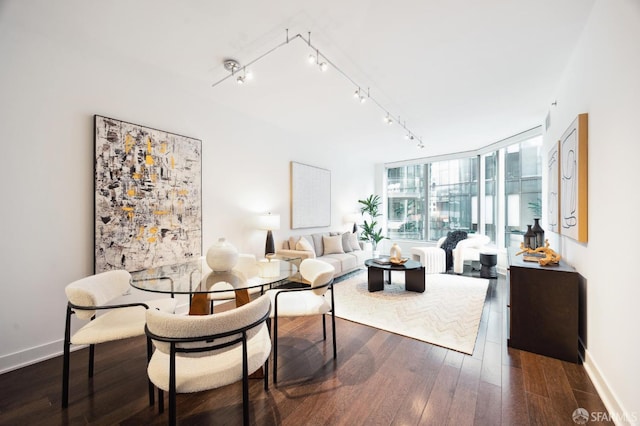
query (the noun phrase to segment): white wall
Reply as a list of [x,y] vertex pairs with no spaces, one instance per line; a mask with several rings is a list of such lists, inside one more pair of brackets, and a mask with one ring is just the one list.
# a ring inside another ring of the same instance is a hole
[[[358,209],[357,200],[374,190],[374,164],[364,164],[353,156],[342,155],[340,150],[329,150],[325,141],[316,140],[313,134],[293,134],[226,108],[220,94],[206,82],[190,81],[111,54],[104,49],[92,49],[85,43],[41,30],[37,20],[48,18],[35,12],[27,16],[12,16],[0,6],[0,111],[0,143],[2,148],[0,221],[2,240],[0,251],[2,275],[0,286],[0,372],[61,353],[66,303],[65,284],[93,273],[93,114],[99,114],[201,139],[203,144],[203,251],[220,236],[224,236],[243,252],[260,254],[264,251],[265,232],[252,229],[254,215],[270,211],[282,214],[282,228],[274,233],[277,244],[289,236],[289,161],[297,161],[329,169],[332,173],[332,229],[350,228],[343,221],[344,214]],[[345,144],[337,133],[335,142]]]
[[640,351],[640,334],[636,331],[639,323],[640,281],[637,270],[637,219],[640,208],[640,192],[637,187],[640,152],[638,122],[640,115],[640,3],[636,0],[598,0],[557,90],[557,107],[551,107],[551,125],[545,136],[545,148],[550,148],[579,113],[588,112],[588,170],[589,199],[588,204],[588,243],[584,244],[549,233],[552,247],[557,247],[566,260],[575,267],[586,280],[586,368],[597,383],[602,397],[607,399],[609,409],[634,424],[640,424],[640,395],[638,388],[640,373],[637,362]]

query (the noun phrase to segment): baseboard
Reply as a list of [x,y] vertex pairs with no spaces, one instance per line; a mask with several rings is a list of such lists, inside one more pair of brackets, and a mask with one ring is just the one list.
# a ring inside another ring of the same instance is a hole
[[[610,419],[617,425],[630,425],[628,426],[638,425],[638,413],[633,413],[625,410],[619,402],[614,392],[609,385],[598,367],[596,362],[590,355],[589,351],[585,349],[584,356],[584,361],[583,365],[587,373],[594,385],[610,416]],[[591,413],[592,417],[595,414]]]
[[[9,354],[0,357],[0,374],[2,374],[28,366],[40,362],[62,355],[63,349],[63,339],[61,339],[56,341]],[[62,363],[60,367],[62,370]]]
[[[56,357],[61,356],[63,352],[63,338],[55,341],[9,354],[0,356],[0,374],[6,373]],[[175,314],[185,314],[189,312],[188,303],[183,303],[176,306]],[[86,346],[76,346],[72,345],[71,350],[72,351],[81,349]]]

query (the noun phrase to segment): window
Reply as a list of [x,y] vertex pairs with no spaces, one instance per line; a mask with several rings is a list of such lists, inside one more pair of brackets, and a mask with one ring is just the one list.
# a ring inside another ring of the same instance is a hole
[[500,246],[519,246],[527,224],[532,224],[534,218],[541,218],[541,207],[542,138],[539,127],[500,142],[495,149],[482,152],[478,155],[386,168],[387,195],[387,221],[386,236],[392,239],[423,240],[436,241],[452,230],[483,233]]
[[387,230],[386,237],[397,239],[412,239],[419,240],[424,239],[425,199],[425,165],[418,165],[387,169]]

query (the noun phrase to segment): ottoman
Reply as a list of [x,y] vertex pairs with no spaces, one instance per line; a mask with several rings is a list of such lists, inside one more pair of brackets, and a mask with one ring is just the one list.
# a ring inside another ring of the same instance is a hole
[[445,252],[442,248],[434,247],[413,247],[411,249],[412,259],[420,262],[425,268],[425,273],[429,274],[442,273],[446,273],[446,256]]

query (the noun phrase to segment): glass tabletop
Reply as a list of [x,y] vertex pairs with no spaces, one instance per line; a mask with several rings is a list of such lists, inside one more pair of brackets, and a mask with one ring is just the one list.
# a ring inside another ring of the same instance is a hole
[[[133,272],[131,272],[131,286],[141,290],[160,293],[181,294],[213,293],[226,292],[232,290],[244,290],[266,286],[273,288],[299,280],[298,267],[301,259],[289,257],[276,256],[278,268],[271,268],[268,272],[260,267],[259,271],[266,271],[248,279],[240,272],[235,271],[223,272],[213,272],[207,263],[205,258],[174,264],[155,267]],[[258,266],[266,260],[257,261]]]

